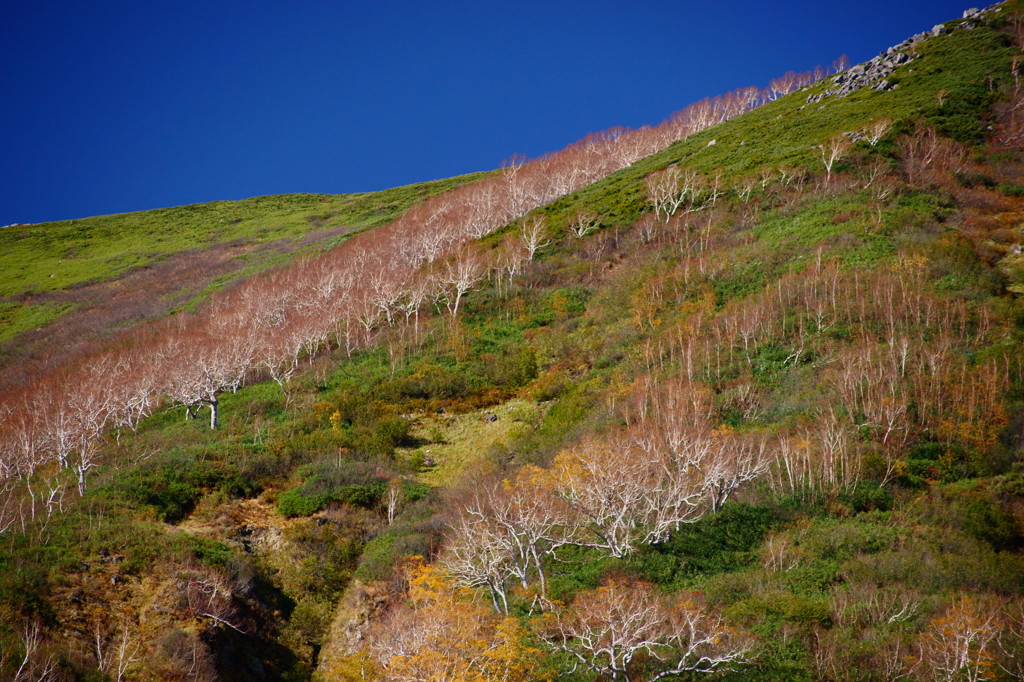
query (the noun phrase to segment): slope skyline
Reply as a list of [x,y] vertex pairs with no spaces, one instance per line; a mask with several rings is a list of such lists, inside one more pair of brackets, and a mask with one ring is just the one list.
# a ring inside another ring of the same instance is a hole
[[215,10],[189,3],[159,10],[107,3],[82,7],[6,7],[0,14],[10,32],[0,50],[0,89],[14,105],[0,114],[1,150],[10,174],[0,188],[0,224],[39,222],[285,192],[360,192],[496,167],[511,154],[537,155],[556,150],[588,133],[615,126],[655,124],[692,101],[740,86],[764,84],[785,71],[827,65],[842,52],[858,63],[911,34],[960,15],[962,2],[906,2],[897,7],[874,1],[839,10],[801,2],[782,9],[740,5],[688,9],[654,2],[628,14],[606,2],[585,15],[531,2],[506,11],[450,2],[442,10],[311,6],[284,16],[267,3],[223,5]]

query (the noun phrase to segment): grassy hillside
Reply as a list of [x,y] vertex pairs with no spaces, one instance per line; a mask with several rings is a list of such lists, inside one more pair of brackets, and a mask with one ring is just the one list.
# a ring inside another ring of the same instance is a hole
[[[4,365],[23,357],[25,352],[57,344],[65,345],[83,333],[91,335],[166,314],[170,310],[187,306],[233,281],[287,261],[297,253],[326,249],[363,230],[388,223],[419,200],[487,176],[479,173],[370,193],[333,195],[311,194],[278,195],[30,225],[11,226],[0,230],[0,358]],[[75,311],[80,317],[60,319],[62,327],[42,334],[38,330]]]
[[[823,83],[707,130],[536,212],[548,219],[547,243],[518,276],[480,281],[456,317],[438,311],[410,326],[383,327],[372,349],[320,355],[285,392],[274,382],[253,383],[221,398],[222,427],[212,432],[177,408],[153,415],[135,432],[110,433],[103,445],[108,455],[83,499],[63,498],[63,514],[20,522],[0,548],[0,674],[13,674],[23,657],[67,679],[114,679],[120,662],[128,679],[447,679],[470,670],[486,679],[627,679],[586,653],[584,638],[559,636],[642,602],[709,629],[701,654],[732,646],[743,655],[715,676],[739,680],[879,679],[1021,679],[1024,656],[1024,353],[1024,269],[1018,249],[1024,241],[1024,135],[1012,114],[1013,25],[998,15],[989,24],[930,39],[897,74],[899,88],[806,104]],[[763,442],[767,465],[713,510],[702,501],[689,521],[614,556],[593,539],[594,518],[579,520],[574,539],[543,554],[545,579],[532,567],[523,585],[507,575],[507,613],[483,582],[458,584],[452,560],[460,514],[482,490],[569,505],[563,492],[589,461],[626,479],[622,453],[686,411],[705,411],[706,422],[684,433],[714,443]],[[301,196],[208,206],[194,239],[300,239],[309,226],[370,225],[383,218],[379,194],[371,198]],[[643,179],[675,163],[722,179],[715,205],[663,223],[653,222]],[[894,126],[878,144],[857,141],[827,179],[815,146],[885,116]],[[654,625],[659,641],[627,663],[629,679],[651,679],[687,647]],[[122,273],[100,242],[78,281]],[[579,209],[594,211],[602,228],[583,238],[571,237],[564,226]],[[961,632],[974,633],[963,651],[971,669],[943,669]],[[518,235],[512,224],[476,247],[500,255]],[[948,156],[922,166],[913,141],[928,138]],[[660,410],[666,391],[678,386],[686,400]],[[404,188],[403,207],[428,190]],[[245,216],[267,201],[271,217]],[[193,247],[176,236],[166,252]],[[608,599],[628,594],[616,612]],[[403,656],[386,648],[401,639]]]

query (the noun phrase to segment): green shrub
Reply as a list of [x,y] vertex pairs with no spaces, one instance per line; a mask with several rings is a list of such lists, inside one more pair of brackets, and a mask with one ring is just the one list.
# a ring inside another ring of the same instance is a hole
[[808,626],[827,625],[831,618],[831,610],[827,598],[814,598],[783,592],[754,596],[740,601],[725,609],[726,618],[749,624],[762,623],[773,625],[784,622]]
[[592,548],[567,546],[560,549],[554,562],[550,564],[548,578],[549,596],[555,599],[569,601],[579,591],[585,589],[593,589],[599,586],[602,580],[610,574],[621,572],[630,566],[622,560],[608,557],[605,552]]
[[582,286],[571,286],[557,289],[547,296],[545,302],[547,308],[557,316],[578,315],[584,312],[590,296],[589,290]]
[[367,542],[363,550],[354,573],[355,577],[364,582],[390,579],[403,556],[416,555],[429,558],[436,549],[443,527],[432,519],[433,508],[423,500],[410,504],[387,530]]
[[769,531],[782,521],[775,511],[767,507],[757,507],[742,503],[729,503],[718,513],[708,515],[694,523],[684,525],[672,533],[666,542],[646,548],[630,561],[630,566],[640,574],[662,584],[679,586],[682,582],[700,575],[710,575],[738,570],[757,562],[757,548]]
[[512,387],[517,387],[525,385],[537,376],[538,370],[536,354],[530,347],[522,346],[509,349],[497,356],[485,356],[482,371],[483,377],[490,383],[497,386]]
[[245,478],[231,466],[213,461],[198,461],[183,457],[172,457],[166,461],[145,465],[123,472],[111,486],[113,491],[128,502],[141,506],[151,506],[160,520],[170,523],[181,521],[191,512],[200,498],[210,490],[218,490],[231,496],[239,497],[251,495],[257,488],[255,483]]
[[[375,391],[376,397],[382,400],[389,400],[395,402],[410,399],[428,400],[433,399],[451,400],[464,398],[472,392],[474,387],[462,368],[437,364],[425,364],[409,375],[382,382]],[[367,402],[366,397],[355,399]]]
[[288,621],[286,632],[286,638],[311,647],[319,648],[328,630],[331,619],[331,610],[330,605],[311,599],[303,599],[296,604]]
[[293,583],[300,585],[303,592],[313,595],[318,599],[328,602],[336,601],[349,581],[364,545],[363,538],[365,528],[357,515],[333,514],[329,518],[309,519],[297,522],[285,531],[296,550],[292,557],[298,562]]
[[1017,593],[1024,588],[1024,557],[1014,552],[996,552],[990,544],[952,528],[931,528],[924,531],[906,536],[902,544],[871,555],[857,555],[843,565],[842,574],[846,582],[902,583],[926,592],[947,592],[957,590],[984,591],[1008,594]]
[[343,461],[338,463],[322,463],[303,467],[298,474],[304,478],[300,485],[281,494],[278,499],[278,512],[286,517],[307,516],[314,514],[333,502],[344,503],[366,508],[374,507],[380,501],[388,482],[371,464],[355,461]]
[[732,572],[728,573],[722,573],[710,576],[703,584],[706,597],[710,605],[727,606],[752,597],[751,574],[746,572]]
[[431,491],[431,487],[412,481],[402,481],[402,489],[403,497],[406,503],[414,502],[425,498]]
[[970,535],[989,543],[997,551],[1020,549],[1024,544],[1022,534],[1013,516],[996,503],[985,497],[978,496],[966,503],[961,509],[958,521],[959,527]]
[[324,494],[314,495],[306,493],[300,488],[295,488],[282,493],[278,498],[278,512],[287,519],[302,516],[309,516],[321,510],[331,501],[329,496]]
[[991,490],[996,494],[1012,500],[1013,497],[1024,498],[1024,471],[1016,471],[993,478],[991,482]]
[[1016,184],[1012,184],[1000,183],[997,189],[1002,193],[1007,196],[1020,197],[1024,196],[1024,186]]
[[856,512],[864,512],[877,510],[884,511],[890,509],[893,503],[893,493],[886,487],[872,482],[861,482],[856,487],[854,491],[845,497]]
[[368,485],[355,485],[339,486],[331,496],[332,501],[340,502],[368,508],[377,504],[382,496],[385,488],[385,483],[379,481],[379,483]]
[[876,512],[859,515],[852,519],[838,518],[826,518],[818,519],[798,536],[801,546],[817,558],[823,560],[845,560],[856,554],[874,554],[894,545],[901,532],[887,523],[887,516]]
[[378,420],[375,434],[376,438],[387,448],[387,452],[391,451],[396,447],[406,445],[414,445],[411,436],[411,432],[412,426],[409,420],[399,417],[386,417]]
[[354,574],[356,578],[364,582],[384,580],[390,577],[396,565],[396,559],[400,556],[395,554],[394,547],[397,538],[394,534],[384,533],[370,540],[364,547]]
[[556,381],[563,380],[567,381],[557,399],[546,412],[537,429],[520,440],[515,442],[514,446],[518,451],[526,453],[535,461],[539,461],[552,453],[579,433],[583,421],[591,412],[594,407],[596,386],[579,383],[569,383],[566,377],[560,375]]
[[727,274],[722,278],[711,281],[719,307],[727,302],[734,299],[741,299],[762,289],[764,285],[764,279],[765,275],[760,261],[754,261],[733,267],[731,272]]
[[985,115],[998,96],[985,83],[976,83],[962,86],[951,91],[941,107],[935,107],[926,113],[926,118],[939,132],[964,144],[973,145],[981,143],[987,135]]
[[992,188],[996,186],[996,180],[987,174],[963,171],[955,174],[956,179],[962,186],[971,188],[980,186],[988,188]]
[[232,549],[223,543],[215,540],[190,535],[186,535],[187,543],[195,557],[205,564],[211,566],[225,566],[230,562],[234,555]]
[[907,454],[904,467],[898,480],[903,485],[910,487],[921,487],[931,480],[946,482],[952,482],[977,474],[976,468],[962,447],[955,444],[938,442],[925,442],[917,445]]
[[[751,359],[752,366],[751,370],[755,379],[766,385],[775,385],[778,381],[781,374],[791,367],[796,354],[779,344],[765,344],[757,348]],[[812,358],[806,353],[802,361],[807,362]]]

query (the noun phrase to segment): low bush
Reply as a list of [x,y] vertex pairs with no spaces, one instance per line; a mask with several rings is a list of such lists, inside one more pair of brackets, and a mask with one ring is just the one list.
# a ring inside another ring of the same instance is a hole
[[258,489],[253,481],[242,476],[234,467],[214,461],[198,461],[178,456],[164,462],[141,466],[125,472],[111,484],[112,493],[135,505],[152,507],[158,519],[172,524],[180,521],[191,512],[201,497],[209,491],[218,490],[230,496],[239,497],[249,496]]
[[963,171],[955,174],[956,179],[962,186],[971,188],[978,187],[992,188],[996,186],[996,180],[987,174],[981,173]]
[[783,521],[776,509],[739,503],[726,504],[720,512],[707,515],[695,523],[682,525],[666,542],[647,547],[630,563],[637,572],[657,582],[677,588],[697,576],[718,574],[742,569],[758,561],[757,548],[768,533]]
[[1007,196],[1020,197],[1024,196],[1024,186],[1016,184],[1012,184],[1000,183],[997,188],[1001,193]]
[[296,487],[281,494],[278,499],[278,512],[288,518],[312,515],[333,502],[368,508],[375,506],[380,500],[387,486],[387,479],[370,464],[356,461],[343,461],[336,463],[322,463],[303,467],[298,474],[305,480]]

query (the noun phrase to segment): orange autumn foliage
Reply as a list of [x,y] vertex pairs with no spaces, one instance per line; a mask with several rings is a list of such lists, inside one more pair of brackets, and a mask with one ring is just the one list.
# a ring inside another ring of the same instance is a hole
[[436,568],[426,564],[421,557],[409,557],[405,567],[407,582],[406,602],[395,607],[367,634],[369,645],[360,652],[338,660],[328,672],[332,679],[382,679],[400,681],[479,682],[544,679],[536,667],[542,652],[524,644],[525,632],[515,618],[496,616],[483,604],[473,600],[471,591],[459,588]]

